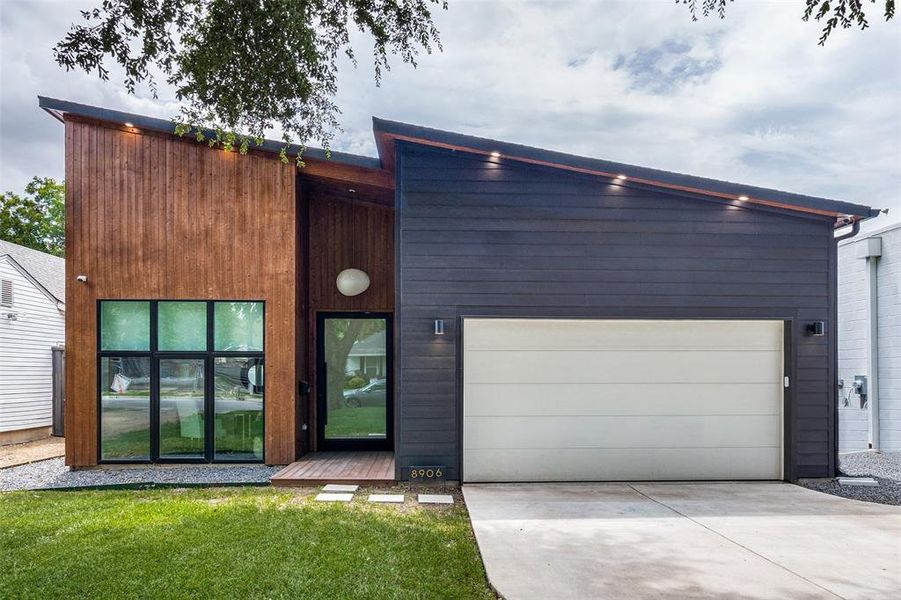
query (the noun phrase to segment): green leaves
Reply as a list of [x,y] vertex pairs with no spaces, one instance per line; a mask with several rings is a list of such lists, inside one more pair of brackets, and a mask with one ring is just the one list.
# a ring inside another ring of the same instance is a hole
[[58,256],[64,256],[65,244],[65,186],[51,178],[34,177],[25,187],[25,194],[21,196],[12,192],[0,193],[0,238],[14,243]]
[[[825,24],[819,42],[820,46],[824,44],[837,26],[846,29],[856,25],[862,30],[869,26],[864,9],[865,0],[805,0],[806,5],[802,18],[806,23],[812,15],[817,22],[825,20]],[[699,13],[705,17],[714,12],[721,18],[725,17],[726,4],[735,0],[676,0],[677,3],[687,5],[693,20],[697,20]],[[895,14],[895,0],[869,0],[870,4],[874,4],[884,2],[885,6],[883,15],[886,21],[891,20]]]
[[55,59],[63,68],[97,72],[101,79],[109,79],[108,61],[123,68],[123,81],[130,94],[145,82],[156,95],[156,76],[163,76],[174,89],[182,109],[175,131],[180,135],[193,134],[197,141],[244,153],[254,144],[259,145],[267,129],[281,129],[285,143],[314,141],[327,148],[338,126],[339,111],[333,100],[337,92],[337,61],[340,52],[355,60],[349,33],[351,26],[372,36],[376,85],[389,65],[389,55],[398,55],[403,62],[414,65],[420,51],[430,52],[441,44],[430,12],[435,4],[446,9],[445,0],[104,0],[97,9],[83,12],[85,23],[75,24],[54,49]]

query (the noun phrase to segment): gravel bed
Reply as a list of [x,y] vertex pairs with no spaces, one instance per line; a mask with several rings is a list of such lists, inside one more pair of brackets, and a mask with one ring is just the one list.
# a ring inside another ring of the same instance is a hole
[[149,484],[184,485],[220,485],[253,483],[268,484],[271,476],[281,468],[261,465],[160,465],[120,468],[103,468],[80,470],[71,470],[65,466],[63,458],[56,458],[0,470],[0,491],[77,488],[82,487]]
[[847,498],[889,505],[901,505],[901,453],[897,452],[888,453],[860,452],[840,455],[839,467],[842,474],[857,477],[872,477],[881,484],[877,487],[842,486],[832,479],[798,480],[799,485],[818,491]]

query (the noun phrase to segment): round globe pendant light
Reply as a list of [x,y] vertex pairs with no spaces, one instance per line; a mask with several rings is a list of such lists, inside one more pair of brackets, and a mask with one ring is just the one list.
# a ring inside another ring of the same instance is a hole
[[349,296],[356,296],[366,291],[370,285],[370,279],[367,273],[359,269],[351,268],[340,271],[336,279],[336,284],[339,291],[342,295]]

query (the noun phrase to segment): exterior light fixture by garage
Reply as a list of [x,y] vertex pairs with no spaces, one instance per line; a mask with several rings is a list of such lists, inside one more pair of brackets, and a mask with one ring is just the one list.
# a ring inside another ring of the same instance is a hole
[[434,335],[445,335],[445,323],[443,319],[436,319],[434,322]]
[[341,294],[347,296],[356,296],[361,294],[369,288],[370,284],[370,279],[367,273],[359,269],[351,268],[340,271],[336,279],[336,286]]
[[627,178],[627,176],[623,174],[619,174],[614,178],[618,181],[625,181]]
[[500,152],[496,151],[492,151],[491,153],[490,151],[490,156],[495,158],[499,158],[501,156]]
[[821,336],[825,335],[825,325],[824,321],[814,321],[807,324],[806,331],[808,335],[815,336]]
[[743,202],[749,200],[749,197],[746,195],[740,195],[738,198],[738,200]]

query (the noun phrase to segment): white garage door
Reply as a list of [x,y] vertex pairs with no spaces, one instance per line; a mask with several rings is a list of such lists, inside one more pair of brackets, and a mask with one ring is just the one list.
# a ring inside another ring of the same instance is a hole
[[466,482],[537,481],[778,479],[782,478],[783,325],[781,321],[636,321],[500,319],[464,319],[464,386],[463,475]]

